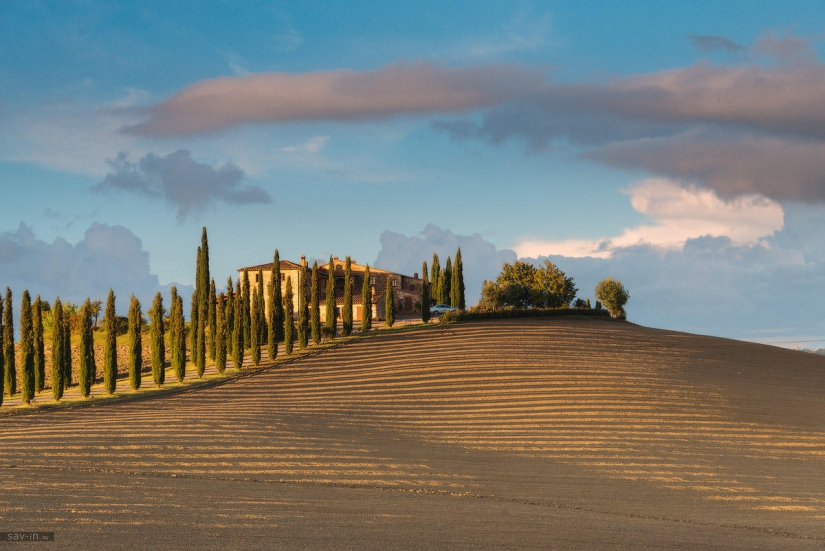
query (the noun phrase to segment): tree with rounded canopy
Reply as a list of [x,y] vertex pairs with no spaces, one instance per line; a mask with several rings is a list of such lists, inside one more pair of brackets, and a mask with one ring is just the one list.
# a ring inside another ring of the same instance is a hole
[[608,277],[599,282],[595,289],[595,296],[600,301],[613,317],[625,317],[624,305],[628,302],[630,295],[621,282],[611,277]]
[[532,298],[533,306],[541,308],[556,308],[571,304],[574,300],[578,290],[575,286],[572,277],[567,277],[564,272],[548,260],[545,260],[543,265],[536,270]]

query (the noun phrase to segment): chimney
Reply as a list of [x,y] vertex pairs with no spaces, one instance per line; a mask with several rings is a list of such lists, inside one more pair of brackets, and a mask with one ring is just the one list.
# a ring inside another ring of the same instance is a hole
[[414,279],[419,279],[419,275],[416,271],[416,273],[414,273]]
[[333,258],[334,262],[336,262],[340,259],[339,258],[338,256],[334,256]]
[[307,267],[307,261],[305,255],[302,254],[301,257],[301,266],[303,267]]

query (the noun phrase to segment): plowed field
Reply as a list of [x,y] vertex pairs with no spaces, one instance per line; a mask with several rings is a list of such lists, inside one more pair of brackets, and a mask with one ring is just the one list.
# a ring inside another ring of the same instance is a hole
[[651,329],[605,320],[552,319],[460,324],[358,340],[323,353],[215,387],[153,399],[0,418],[0,530],[54,530],[57,542],[30,546],[61,549],[334,549],[822,549],[825,545],[825,358],[767,346]]

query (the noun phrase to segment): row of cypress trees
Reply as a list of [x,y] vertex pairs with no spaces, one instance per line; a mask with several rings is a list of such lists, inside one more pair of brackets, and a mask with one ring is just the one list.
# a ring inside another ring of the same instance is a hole
[[[456,253],[454,263],[448,255],[445,269],[440,267],[438,255],[434,253],[430,269],[429,280],[427,280],[427,272],[426,261],[423,266],[424,291],[428,296],[430,303],[446,304],[462,310],[466,308],[465,288],[463,270],[463,263],[460,246]],[[422,320],[424,312],[424,306],[427,301],[422,300]],[[427,304],[427,315],[429,315],[429,304]]]
[[[287,278],[285,290],[282,294],[279,252],[275,250],[269,286],[264,290],[262,270],[258,272],[255,293],[250,292],[249,273],[245,270],[233,290],[232,277],[228,279],[226,292],[216,296],[215,281],[209,277],[209,253],[207,232],[204,226],[196,264],[196,286],[192,296],[189,331],[191,355],[198,377],[203,377],[207,356],[213,360],[219,373],[223,373],[230,354],[236,369],[242,369],[245,349],[251,349],[252,364],[259,365],[261,346],[266,343],[269,360],[276,359],[279,342],[283,342],[286,354],[292,354],[296,334],[299,348],[307,348],[310,334],[315,345],[322,341],[317,261],[313,263],[309,299],[306,295],[306,267],[300,271],[297,283],[298,323],[294,320],[294,295],[291,278]],[[45,388],[45,361],[42,302],[39,295],[33,304],[27,289],[21,301],[21,394],[25,404]],[[454,264],[449,257],[445,269],[440,269],[438,257],[434,253],[430,282],[426,262],[423,266],[422,320],[429,321],[431,301],[447,302],[464,309],[463,265],[459,248]],[[54,400],[60,400],[72,381],[71,327],[70,318],[57,296],[53,309],[51,389]],[[81,395],[87,398],[97,378],[92,327],[93,306],[88,298],[80,309],[78,360],[78,383]],[[0,406],[4,395],[17,394],[12,299],[11,290],[7,288],[5,300],[0,299],[0,315],[3,319],[0,370],[4,375],[0,381]],[[169,349],[172,368],[179,383],[186,378],[186,330],[181,297],[172,286],[169,316]],[[150,311],[151,372],[157,387],[165,384],[166,326],[162,294],[157,292]],[[110,289],[106,304],[103,373],[104,390],[109,394],[116,392],[118,368],[117,345],[118,323],[114,292]],[[143,315],[140,301],[132,295],[128,316],[128,361],[129,385],[134,391],[141,387]],[[325,332],[333,339],[336,335],[335,263],[330,256],[328,270]],[[351,258],[346,256],[342,316],[342,336],[349,336],[353,329]],[[362,290],[361,331],[370,331],[372,323],[372,292],[370,271],[367,265]],[[388,281],[385,293],[386,325],[393,326],[395,319],[394,291]],[[269,313],[265,311],[264,291],[271,306]]]

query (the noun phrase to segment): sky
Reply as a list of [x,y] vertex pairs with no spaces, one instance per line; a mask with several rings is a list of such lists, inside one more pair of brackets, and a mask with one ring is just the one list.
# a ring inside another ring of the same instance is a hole
[[174,285],[190,293],[202,226],[208,227],[211,271],[220,287],[239,267],[269,262],[276,247],[284,259],[350,256],[359,262],[412,275],[437,252],[443,262],[461,246],[470,304],[478,300],[482,280],[495,278],[503,262],[550,260],[575,280],[581,298],[592,298],[596,282],[611,275],[629,289],[628,318],[637,324],[802,348],[825,348],[825,15],[821,1],[557,2],[156,2],[3,0],[0,13],[0,284],[52,299],[104,298],[112,286],[124,311],[133,292],[147,305],[154,293]]

